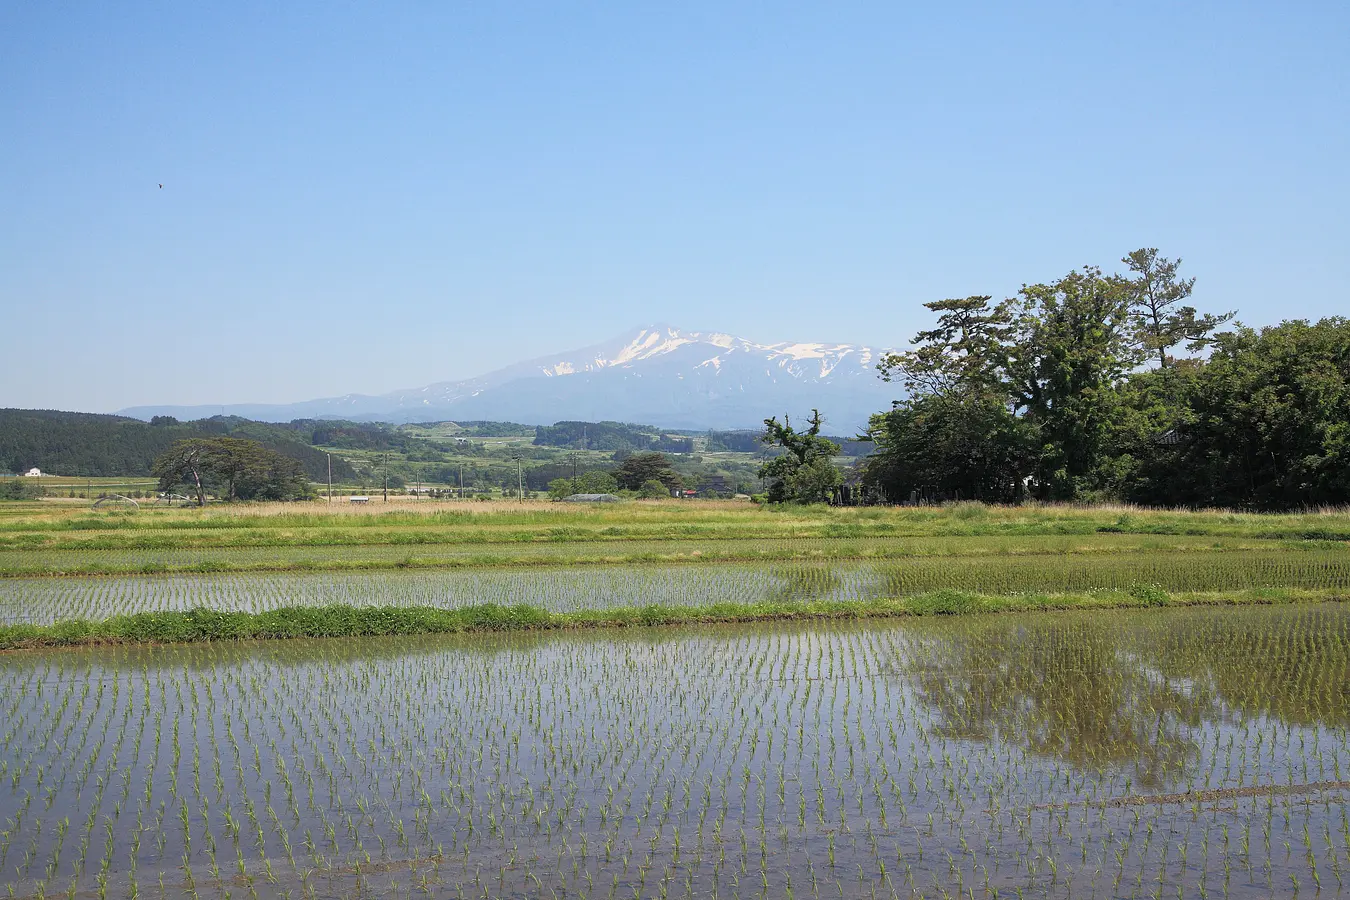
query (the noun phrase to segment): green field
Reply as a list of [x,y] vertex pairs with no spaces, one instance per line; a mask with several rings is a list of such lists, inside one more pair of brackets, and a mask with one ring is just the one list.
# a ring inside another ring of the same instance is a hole
[[[1350,515],[1336,511],[1273,515],[1050,506],[861,509],[767,508],[736,502],[631,502],[608,508],[544,503],[338,503],[101,511],[46,501],[10,505],[0,523],[0,648],[83,643],[575,627],[1052,608],[1335,601],[1350,595]],[[398,612],[397,616],[366,614],[364,608]]]
[[151,477],[78,477],[45,475],[41,478],[19,479],[30,486],[40,488],[49,501],[72,500],[87,501],[79,505],[88,508],[88,502],[102,496],[117,494],[143,499],[153,503],[158,491],[158,481]]
[[1124,508],[1027,507],[1004,508],[965,504],[943,508],[841,509],[818,507],[772,509],[738,502],[630,502],[611,507],[580,507],[570,504],[401,501],[360,506],[337,503],[100,511],[51,501],[0,504],[0,576],[383,570],[649,566],[664,563],[694,565],[790,562],[891,562],[887,581],[899,594],[946,587],[995,593],[1122,588],[1141,581],[1183,591],[1261,587],[1346,589],[1345,565],[1350,558],[1350,514],[1337,511],[1290,515],[1147,511]]
[[1331,511],[1279,516],[1072,507],[859,509],[763,508],[746,503],[632,502],[601,508],[542,503],[326,504],[92,511],[84,504],[48,500],[0,505],[0,897],[845,897],[1248,897],[1342,895],[1350,858],[1350,589],[1350,513]]

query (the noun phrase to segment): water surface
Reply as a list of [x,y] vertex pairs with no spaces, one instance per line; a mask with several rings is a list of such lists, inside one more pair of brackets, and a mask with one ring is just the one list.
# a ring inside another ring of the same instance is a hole
[[1337,895],[1350,864],[1345,783],[1350,773],[1350,612],[1338,604],[1298,607],[1041,614],[840,625],[811,624],[307,641],[26,653],[0,655],[0,890],[26,895],[105,890],[109,896],[353,896],[797,896],[1227,896]]

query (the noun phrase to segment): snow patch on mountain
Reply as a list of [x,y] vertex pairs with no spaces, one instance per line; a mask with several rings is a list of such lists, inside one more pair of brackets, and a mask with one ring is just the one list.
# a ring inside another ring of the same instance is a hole
[[[683,331],[664,324],[640,328],[598,345],[521,362],[475,378],[434,384],[379,396],[357,395],[278,405],[242,404],[225,408],[232,414],[272,421],[311,417],[340,417],[395,421],[426,421],[438,419],[490,419],[545,424],[564,419],[636,421],[679,428],[755,427],[767,416],[819,408],[838,431],[865,427],[868,415],[888,407],[896,389],[879,381],[873,361],[886,350],[853,344],[813,342],[759,343],[721,332]],[[193,417],[216,414],[220,406],[203,407],[139,407],[123,412],[143,418],[163,414]]]

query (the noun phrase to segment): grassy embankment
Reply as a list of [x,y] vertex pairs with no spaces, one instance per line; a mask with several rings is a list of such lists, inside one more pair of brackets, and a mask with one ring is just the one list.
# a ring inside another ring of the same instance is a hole
[[0,625],[0,650],[98,645],[483,632],[760,622],[782,620],[868,619],[909,616],[982,614],[1040,610],[1147,608],[1174,605],[1251,605],[1340,600],[1342,591],[1267,588],[1232,592],[1193,592],[1173,595],[1153,585],[1141,585],[1132,590],[1073,594],[988,595],[948,590],[906,597],[853,602],[813,600],[748,603],[725,602],[702,606],[653,606],[555,613],[529,605],[501,606],[489,604],[451,609],[427,607],[285,607],[258,613],[228,612],[201,608],[179,612],[148,612],[94,621],[77,620],[42,625]]
[[42,507],[0,518],[0,575],[25,575],[382,569],[824,559],[880,559],[925,556],[1102,554],[1345,547],[1350,538],[1350,514],[1342,511],[1281,516],[1052,506],[993,508],[970,504],[938,509],[762,509],[738,503],[631,503],[612,508],[582,508],[560,504],[449,504],[354,509],[320,504],[103,513]]
[[1350,595],[1350,513],[1341,510],[1276,515],[1045,506],[994,508],[971,504],[920,509],[766,509],[732,503],[633,503],[604,508],[538,504],[455,504],[358,509],[324,505],[152,510],[134,514],[98,514],[40,505],[0,519],[0,575],[380,569],[544,565],[622,565],[666,561],[701,563],[746,560],[896,560],[893,597],[851,602],[812,599],[554,612],[530,606],[278,608],[263,612],[165,611],[44,625],[0,625],[0,648],[112,643],[560,628],[990,612],[1014,610],[1339,600]]

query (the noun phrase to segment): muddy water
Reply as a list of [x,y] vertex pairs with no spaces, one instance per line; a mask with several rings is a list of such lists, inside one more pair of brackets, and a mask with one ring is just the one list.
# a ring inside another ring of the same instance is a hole
[[0,894],[119,896],[543,896],[646,897],[1101,896],[1338,896],[1350,871],[1350,609],[1334,606],[1044,614],[848,625],[786,625],[565,634],[345,640],[0,655]]

